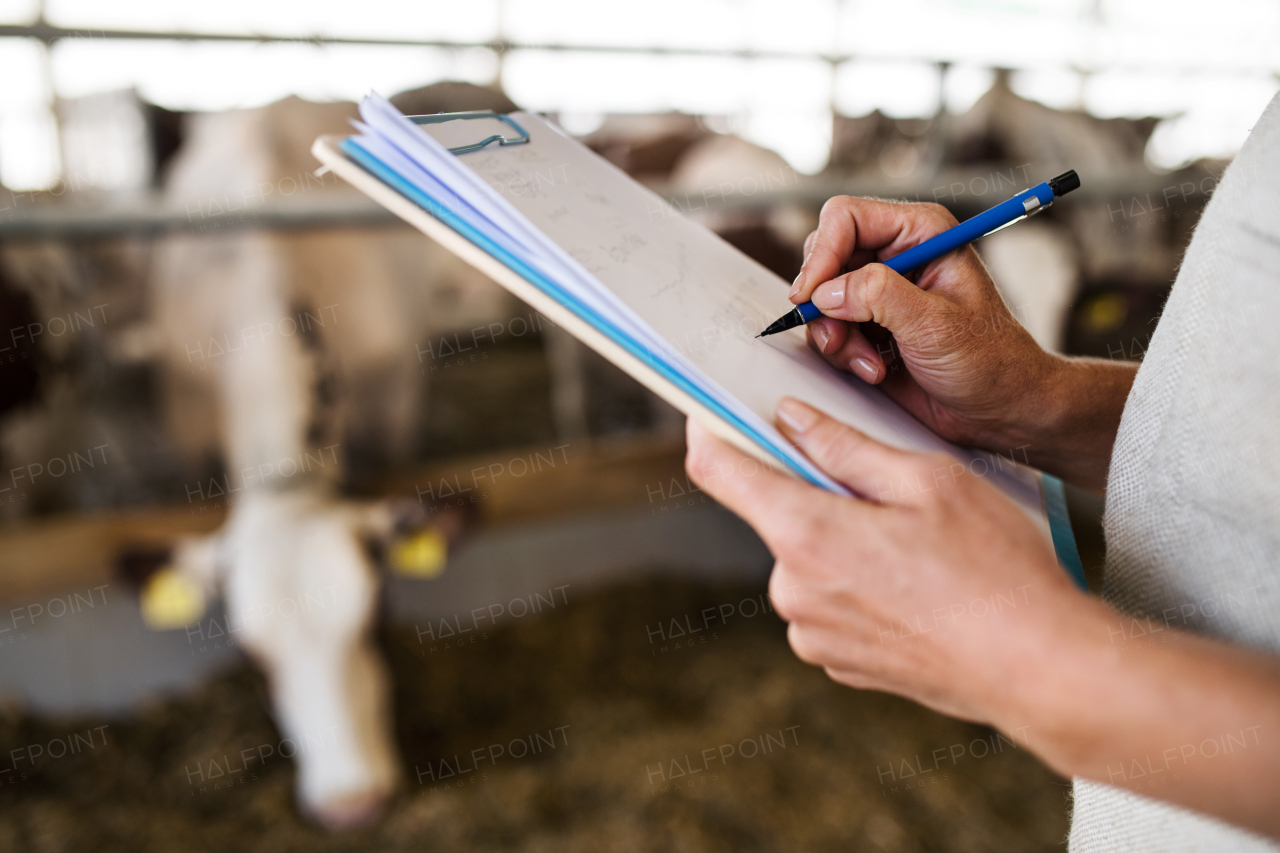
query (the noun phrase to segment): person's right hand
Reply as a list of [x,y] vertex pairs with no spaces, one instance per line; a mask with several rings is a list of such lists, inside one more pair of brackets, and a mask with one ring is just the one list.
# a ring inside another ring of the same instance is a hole
[[811,300],[826,316],[807,325],[809,343],[832,365],[876,385],[938,434],[958,443],[1007,453],[1030,439],[1047,403],[1045,397],[1063,360],[1044,351],[1015,319],[971,245],[956,250],[915,272],[916,284],[880,263],[956,225],[956,219],[940,205],[889,202],[841,196],[830,199],[822,209],[819,226],[806,240],[804,263],[789,296],[794,304]]

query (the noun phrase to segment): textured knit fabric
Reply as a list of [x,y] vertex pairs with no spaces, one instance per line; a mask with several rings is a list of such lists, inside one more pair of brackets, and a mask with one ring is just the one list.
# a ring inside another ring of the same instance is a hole
[[[1270,653],[1280,653],[1280,232],[1280,96],[1261,117],[1204,211],[1125,407],[1109,475],[1105,519],[1107,563],[1103,597],[1125,613],[1144,616],[1112,641],[1128,644],[1159,641],[1159,629],[1169,624]],[[1215,819],[1111,786],[1077,779],[1070,845],[1072,853],[1144,851],[1280,851],[1280,846]],[[1159,773],[1137,781],[1158,797]],[[1251,745],[1257,736],[1275,738],[1276,731],[1241,736]]]

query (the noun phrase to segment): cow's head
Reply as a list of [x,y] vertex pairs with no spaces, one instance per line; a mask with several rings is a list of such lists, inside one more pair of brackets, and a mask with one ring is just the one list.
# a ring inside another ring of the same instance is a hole
[[367,504],[338,500],[321,489],[262,490],[243,495],[218,533],[180,541],[166,559],[133,559],[133,565],[168,566],[144,581],[144,614],[151,608],[163,622],[166,606],[178,625],[198,617],[203,598],[222,597],[233,634],[267,674],[276,720],[283,737],[292,742],[298,769],[298,799],[302,810],[330,829],[347,828],[375,819],[398,782],[399,772],[392,743],[388,676],[371,639],[381,578],[370,554],[380,554],[401,571],[421,577],[434,574],[433,555],[442,562],[446,545],[462,532],[458,518],[426,518],[416,503],[392,499]]

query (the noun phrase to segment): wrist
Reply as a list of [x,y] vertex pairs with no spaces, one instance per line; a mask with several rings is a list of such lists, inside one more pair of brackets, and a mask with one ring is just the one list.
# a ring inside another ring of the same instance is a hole
[[1110,753],[1113,724],[1107,717],[1111,696],[1107,695],[1106,685],[1114,685],[1118,677],[1114,671],[1121,663],[1106,641],[1115,613],[1096,600],[1079,594],[1072,588],[1061,595],[1061,603],[1047,612],[1042,610],[1033,622],[1022,626],[1024,632],[1011,673],[1011,684],[1004,703],[993,719],[998,728],[1006,731],[1021,730],[1029,747],[1055,771],[1067,777],[1080,775],[1095,764],[1097,755]]
[[1076,386],[1076,380],[1069,360],[1058,355],[1040,350],[1017,392],[1017,398],[1008,421],[1009,439],[1042,448],[1046,447],[1046,436],[1058,434],[1068,419],[1071,408],[1071,399]]
[[1023,397],[1014,432],[1031,464],[1086,488],[1102,492],[1122,412],[1137,368],[1134,364],[1083,358],[1071,358],[1044,352],[1045,360],[1034,374],[1035,378]]
[[1201,811],[1280,838],[1280,823],[1274,808],[1275,769],[1280,759],[1276,738],[1266,735],[1280,729],[1280,668],[1273,657],[1182,632],[1159,619],[1122,614],[1095,600],[1076,595],[1039,631],[1022,624],[1024,640],[1009,693],[993,723],[1014,734],[1056,772],[1129,789]]
[[[1072,408],[1071,401],[1076,382],[1068,359],[1042,350],[1037,347],[1033,356],[1020,362],[1018,373],[1001,380],[1007,391],[1005,403],[999,417],[975,443],[991,451],[1008,455],[1016,452],[1017,458],[1024,459],[1029,454],[1043,456],[1051,447],[1053,437],[1063,433]],[[1043,467],[1036,459],[1031,459],[1030,464]]]

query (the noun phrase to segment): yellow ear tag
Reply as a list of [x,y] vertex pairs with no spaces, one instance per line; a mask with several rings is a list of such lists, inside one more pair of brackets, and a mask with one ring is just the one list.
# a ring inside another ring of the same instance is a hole
[[1085,311],[1085,324],[1089,332],[1097,334],[1118,330],[1126,320],[1128,313],[1128,302],[1123,295],[1115,293],[1106,293],[1095,297],[1088,302]]
[[183,627],[199,619],[205,611],[205,597],[201,588],[171,567],[166,567],[155,573],[147,580],[141,592],[141,614],[146,625],[153,630],[171,630]]
[[434,529],[426,529],[410,537],[397,541],[390,551],[389,562],[392,570],[399,575],[422,579],[438,577],[445,569],[448,548],[446,540]]

